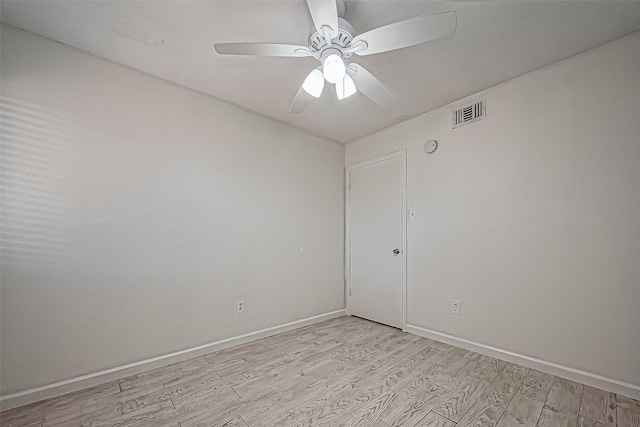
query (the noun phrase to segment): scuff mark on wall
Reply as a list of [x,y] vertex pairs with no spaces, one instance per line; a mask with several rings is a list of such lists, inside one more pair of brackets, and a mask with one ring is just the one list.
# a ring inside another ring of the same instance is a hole
[[155,47],[163,45],[165,40],[164,37],[158,40],[149,35],[147,31],[136,26],[131,25],[125,22],[119,22],[115,28],[109,28],[109,31],[126,40],[130,40],[148,47]]

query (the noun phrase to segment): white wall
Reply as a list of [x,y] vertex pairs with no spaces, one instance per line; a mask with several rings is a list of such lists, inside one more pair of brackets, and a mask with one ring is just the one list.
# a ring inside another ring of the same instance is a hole
[[[343,308],[343,184],[344,146],[302,132],[222,102],[5,25],[1,33],[2,153],[1,391],[4,395]],[[238,298],[246,301],[245,313],[237,315],[235,305]]]
[[[405,148],[408,156],[408,207],[418,209],[418,221],[408,222],[408,324],[640,386],[640,32],[611,44],[495,88],[454,106],[458,107],[486,96],[487,119],[452,131],[450,108],[436,110],[347,145],[345,162],[349,165]],[[433,138],[441,143],[434,155],[425,155],[422,144]],[[450,315],[450,299],[462,299],[463,316]]]

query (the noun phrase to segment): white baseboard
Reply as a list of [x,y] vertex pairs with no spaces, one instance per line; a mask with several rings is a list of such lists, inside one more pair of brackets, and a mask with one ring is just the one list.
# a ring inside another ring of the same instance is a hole
[[407,324],[405,332],[421,336],[486,355],[534,369],[557,376],[568,379],[611,392],[624,395],[636,399],[640,399],[640,385],[628,383],[580,370],[498,348],[464,339],[413,325]]
[[230,347],[292,330],[316,323],[345,315],[345,310],[341,309],[264,329],[191,348],[113,368],[69,379],[5,396],[0,396],[0,410],[4,410],[14,408],[82,389],[146,371],[203,355]]

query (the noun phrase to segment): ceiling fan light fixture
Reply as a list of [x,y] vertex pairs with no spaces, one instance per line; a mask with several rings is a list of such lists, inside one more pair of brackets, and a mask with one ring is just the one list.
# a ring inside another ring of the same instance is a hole
[[339,100],[342,100],[354,94],[357,90],[355,84],[353,80],[349,75],[345,75],[344,79],[336,84],[336,93]]
[[307,93],[316,98],[318,98],[321,96],[324,86],[324,77],[322,72],[318,69],[314,69],[307,77],[303,83],[302,87]]
[[335,84],[342,81],[346,74],[346,68],[344,62],[341,57],[336,54],[330,54],[324,59],[323,64],[323,72],[325,80],[330,83]]

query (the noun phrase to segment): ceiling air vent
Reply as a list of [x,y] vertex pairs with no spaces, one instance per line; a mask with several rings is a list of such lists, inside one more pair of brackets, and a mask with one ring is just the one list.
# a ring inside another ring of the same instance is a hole
[[483,100],[476,103],[452,111],[453,115],[453,120],[452,127],[454,128],[480,120],[486,118],[486,102],[487,101]]

